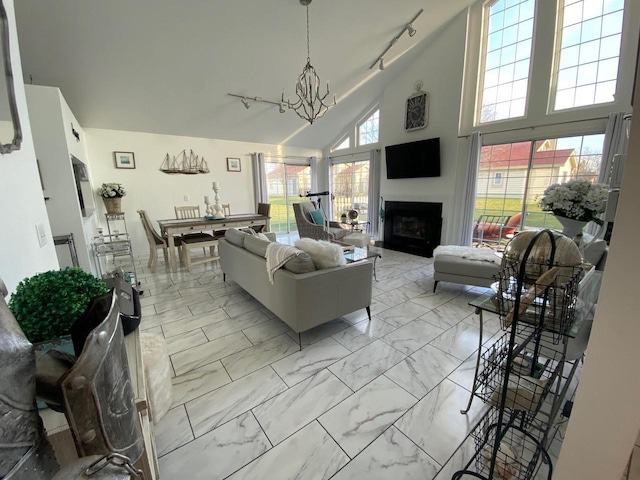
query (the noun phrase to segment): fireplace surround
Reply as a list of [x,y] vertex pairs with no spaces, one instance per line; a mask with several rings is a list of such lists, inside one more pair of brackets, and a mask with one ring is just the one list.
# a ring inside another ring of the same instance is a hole
[[442,203],[420,202],[385,201],[384,206],[384,236],[383,247],[390,249],[432,258],[433,251],[440,243],[442,224]]

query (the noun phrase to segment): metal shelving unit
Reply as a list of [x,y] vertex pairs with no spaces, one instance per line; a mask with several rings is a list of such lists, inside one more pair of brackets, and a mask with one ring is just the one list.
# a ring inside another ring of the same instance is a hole
[[131,285],[135,287],[139,284],[138,279],[137,272],[129,235],[125,234],[109,235],[94,237],[92,248],[99,276],[103,278],[111,276],[121,276]]
[[[565,391],[561,387],[567,349],[567,338],[572,332],[579,280],[583,274],[580,267],[555,266],[556,243],[552,232],[545,230],[536,234],[519,260],[507,260],[506,265],[500,272],[497,295],[498,310],[504,335],[482,354],[475,395],[489,405],[487,412],[470,434],[475,443],[475,453],[463,469],[453,475],[452,480],[470,478],[516,480],[551,479],[553,467],[547,451],[551,430]],[[538,263],[529,258],[534,245],[548,235],[550,251],[545,260]]]

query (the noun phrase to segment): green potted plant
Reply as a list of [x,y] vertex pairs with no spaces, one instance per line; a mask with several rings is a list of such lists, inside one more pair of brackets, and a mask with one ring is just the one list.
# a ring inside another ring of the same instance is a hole
[[68,334],[71,326],[85,311],[89,305],[92,298],[107,293],[107,287],[102,281],[77,267],[69,267],[62,270],[52,270],[25,279],[19,283],[9,302],[9,307],[28,339],[33,343],[52,340]]
[[108,214],[118,214],[122,213],[121,204],[121,198],[126,195],[126,190],[120,183],[103,183],[101,187],[99,187],[97,193],[102,197]]

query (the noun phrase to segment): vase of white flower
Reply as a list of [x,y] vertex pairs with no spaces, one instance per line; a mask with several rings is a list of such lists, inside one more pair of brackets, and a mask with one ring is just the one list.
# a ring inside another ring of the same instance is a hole
[[118,214],[122,213],[121,203],[121,199],[126,193],[124,187],[118,183],[103,183],[101,187],[98,190],[98,194],[102,197],[108,214]]
[[577,179],[564,183],[551,185],[545,189],[544,194],[539,203],[541,210],[552,212],[563,226],[563,234],[571,238],[580,233],[586,224],[591,221],[600,225],[604,224],[598,215],[604,212],[608,193],[606,185],[594,184],[586,179]]

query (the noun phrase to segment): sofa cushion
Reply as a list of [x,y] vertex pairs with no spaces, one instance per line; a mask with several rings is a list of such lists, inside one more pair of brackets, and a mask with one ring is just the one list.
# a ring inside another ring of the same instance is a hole
[[319,210],[313,210],[309,212],[313,221],[316,225],[319,225],[324,226],[325,222],[324,214],[323,214],[322,210],[317,209]]
[[316,271],[315,265],[311,257],[305,252],[303,252],[298,255],[288,260],[284,265],[284,269],[296,274],[305,273]]
[[264,258],[266,257],[266,253],[267,247],[271,242],[262,239],[256,236],[248,235],[244,240],[244,245],[245,249],[251,252]]
[[294,245],[301,250],[302,250],[309,254],[317,270],[344,265],[347,263],[341,246],[326,241],[310,239],[311,238],[303,238],[295,241]]
[[225,231],[225,238],[231,243],[237,246],[244,248],[244,243],[246,238],[250,236],[250,235],[235,228],[231,228]]

